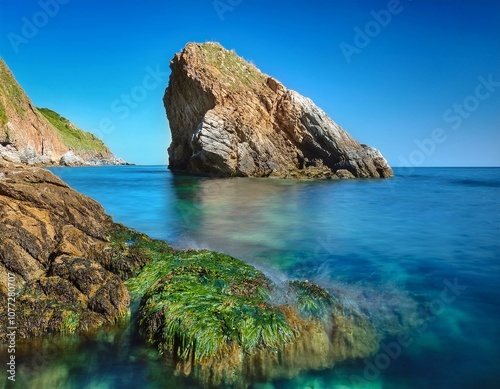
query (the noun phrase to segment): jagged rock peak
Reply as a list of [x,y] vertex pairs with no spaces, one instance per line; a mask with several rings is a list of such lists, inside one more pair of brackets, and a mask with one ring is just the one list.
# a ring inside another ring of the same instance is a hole
[[170,64],[172,73],[163,99],[172,135],[172,142],[168,150],[170,169],[193,173],[226,176],[242,176],[299,178],[303,177],[320,178],[385,177],[394,176],[392,170],[378,149],[361,144],[354,139],[309,99],[286,87],[277,80],[264,74],[252,64],[217,43],[209,42],[204,44],[188,43],[182,52],[175,55]]

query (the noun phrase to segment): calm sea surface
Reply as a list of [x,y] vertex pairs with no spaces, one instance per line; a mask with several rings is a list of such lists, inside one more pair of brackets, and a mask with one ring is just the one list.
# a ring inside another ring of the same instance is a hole
[[[180,248],[206,248],[231,254],[258,267],[276,281],[297,278],[310,280],[337,291],[369,315],[383,333],[396,321],[413,320],[413,326],[402,333],[385,339],[379,352],[371,358],[338,365],[332,370],[305,372],[295,379],[253,384],[252,388],[318,388],[500,388],[500,168],[421,168],[412,170],[395,169],[396,178],[388,180],[293,181],[270,179],[214,179],[173,175],[164,167],[56,168],[50,169],[75,189],[99,201],[115,220]],[[197,388],[196,384],[180,377],[174,377],[161,359],[125,326],[121,330],[80,337],[56,337],[19,347],[17,376],[25,388]]]

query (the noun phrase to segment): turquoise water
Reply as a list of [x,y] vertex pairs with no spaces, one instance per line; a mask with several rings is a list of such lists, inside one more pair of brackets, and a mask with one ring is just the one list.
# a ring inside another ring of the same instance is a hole
[[[386,337],[379,352],[371,358],[339,365],[330,370],[303,373],[294,379],[252,384],[256,388],[500,388],[500,168],[421,168],[410,171],[395,168],[396,178],[388,180],[296,181],[266,179],[214,179],[173,175],[164,167],[132,167],[56,168],[50,169],[74,188],[99,201],[115,220],[179,247],[207,248],[231,254],[255,265],[276,281],[289,278],[308,279],[346,295],[346,301],[365,311]],[[49,339],[52,349],[46,345],[29,345],[19,371],[29,378],[28,387],[95,388],[174,388],[196,388],[196,384],[180,377],[173,377],[166,363],[134,336],[129,325],[120,330],[95,336]],[[43,361],[35,366],[36,355]]]

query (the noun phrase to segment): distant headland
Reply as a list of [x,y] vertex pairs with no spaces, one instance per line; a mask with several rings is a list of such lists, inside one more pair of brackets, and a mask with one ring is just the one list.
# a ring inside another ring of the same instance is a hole
[[48,108],[39,108],[35,107],[4,61],[0,58],[0,161],[29,165],[57,165],[68,166],[91,165],[122,165],[127,163],[121,159],[116,157],[102,141],[94,135],[80,129],[68,120]]

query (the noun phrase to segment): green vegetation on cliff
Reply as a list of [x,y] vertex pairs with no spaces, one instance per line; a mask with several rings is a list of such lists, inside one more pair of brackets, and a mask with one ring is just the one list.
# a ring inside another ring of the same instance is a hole
[[0,125],[5,125],[8,121],[6,114],[6,111],[4,106],[1,100],[0,101]]
[[[20,116],[24,116],[24,112],[22,108],[22,101],[25,97],[25,94],[4,61],[0,57],[0,96],[5,96],[6,101],[5,103],[11,104]],[[0,125],[4,126],[8,121],[6,108],[1,98],[0,99]]]
[[66,146],[76,152],[88,152],[106,154],[110,154],[110,151],[102,141],[94,135],[78,128],[67,119],[55,112],[47,108],[37,108],[38,110],[52,125],[56,129],[60,139]]
[[[0,145],[9,147],[6,149],[0,148],[0,160],[6,159],[10,161],[18,159],[21,163],[30,165],[73,164],[94,164],[114,162],[114,156],[104,143],[94,135],[78,128],[68,120],[48,108],[36,108],[28,96],[19,84],[5,62],[0,57]],[[69,155],[65,159],[60,158],[71,150],[76,158]]]
[[207,63],[216,68],[223,74],[223,82],[232,89],[241,89],[242,84],[251,89],[255,89],[265,84],[266,76],[257,69],[254,65],[249,63],[239,56],[233,51],[228,51],[219,44],[214,42],[208,42],[199,46]]

